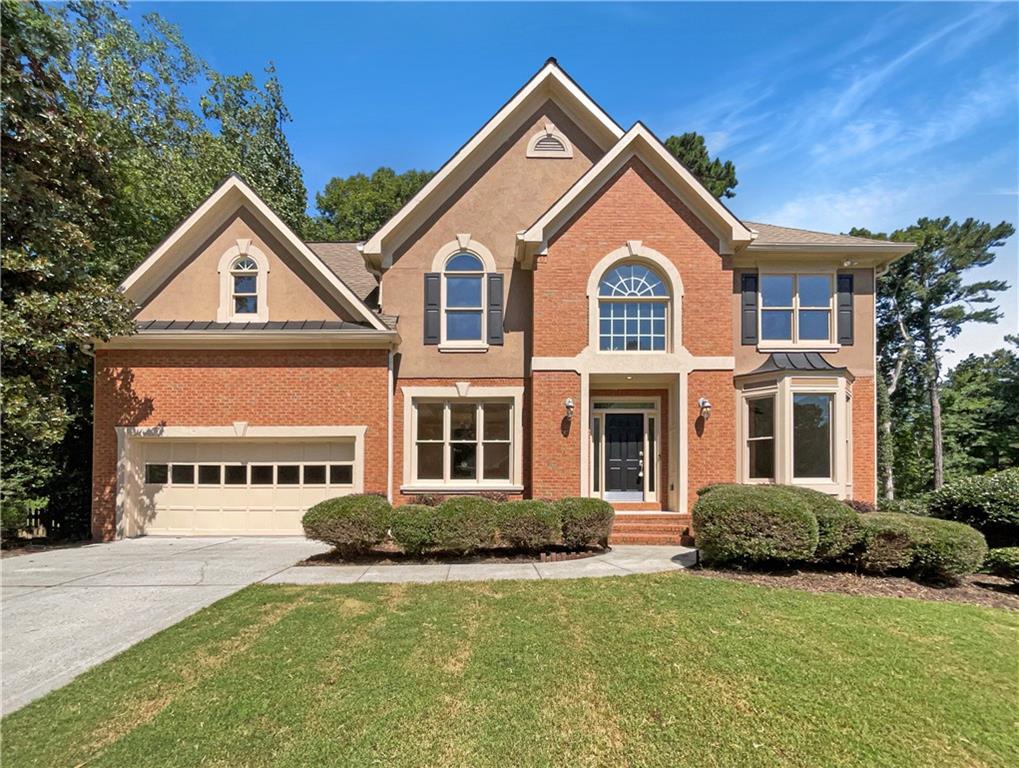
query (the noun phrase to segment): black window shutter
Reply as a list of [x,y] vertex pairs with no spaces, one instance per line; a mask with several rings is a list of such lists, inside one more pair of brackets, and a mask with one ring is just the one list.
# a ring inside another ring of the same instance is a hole
[[503,275],[498,273],[491,273],[487,275],[488,291],[488,297],[487,340],[489,345],[503,345],[504,340],[503,331]]
[[751,272],[744,272],[741,276],[741,288],[742,292],[741,303],[741,345],[756,345],[758,341],[758,321],[757,317],[758,307],[758,274]]
[[854,345],[854,335],[853,294],[854,290],[852,274],[837,274],[837,336],[839,344],[849,346]]
[[441,273],[424,273],[424,335],[423,344],[428,345],[439,345],[441,334]]

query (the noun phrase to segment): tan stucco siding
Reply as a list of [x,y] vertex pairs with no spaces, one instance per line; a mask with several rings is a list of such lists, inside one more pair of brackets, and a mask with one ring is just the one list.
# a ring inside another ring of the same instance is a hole
[[270,321],[351,319],[348,313],[339,306],[271,233],[259,223],[249,211],[243,208],[207,236],[203,243],[139,310],[137,320],[191,320],[216,321],[220,300],[220,278],[218,267],[223,254],[238,244],[238,239],[247,239],[266,256],[269,263],[267,294]]
[[[400,317],[399,326],[402,340],[399,373],[401,377],[434,376],[438,370],[445,376],[524,376],[525,360],[529,353],[529,336],[532,299],[532,274],[514,265],[516,233],[530,225],[562,195],[603,153],[554,102],[548,101],[532,114],[470,179],[394,253],[394,264],[382,277],[383,312]],[[435,346],[423,346],[423,274],[431,270],[438,249],[465,233],[491,251],[498,271],[504,273],[505,343],[481,353],[463,354],[442,352]],[[547,122],[551,122],[573,143],[572,159],[526,158],[528,140]]]
[[[812,257],[808,268],[790,267],[789,272],[831,269],[840,273],[851,273],[854,277],[854,343],[850,346],[842,346],[836,351],[823,353],[824,358],[834,366],[845,367],[856,377],[874,376],[875,362],[875,281],[873,269],[845,269],[840,267],[840,260]],[[765,362],[770,352],[759,351],[757,346],[741,344],[740,332],[741,274],[747,269],[737,269],[734,274],[732,303],[733,333],[733,343],[737,375],[750,372]]]

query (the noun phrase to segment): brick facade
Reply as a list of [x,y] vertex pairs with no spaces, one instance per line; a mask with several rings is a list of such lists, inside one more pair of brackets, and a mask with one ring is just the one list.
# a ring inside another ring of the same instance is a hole
[[[577,373],[537,371],[532,374],[531,397],[532,430],[531,451],[531,493],[534,498],[555,498],[580,495],[581,442],[586,433],[586,425],[581,425],[579,417],[586,394],[581,391],[581,379]],[[574,420],[566,420],[565,400],[571,397],[576,405]]]
[[[735,482],[737,467],[736,420],[737,416],[732,374],[727,371],[695,371],[688,375],[687,419],[688,437],[688,476],[687,511],[692,508],[697,499],[697,490],[709,484],[721,482]],[[698,401],[702,396],[712,404],[711,416],[706,421],[701,418]]]
[[225,426],[241,420],[259,426],[367,425],[365,440],[365,491],[386,491],[386,457],[388,360],[384,350],[97,350],[96,361],[93,454],[93,539],[108,540],[115,535],[117,444],[115,426]]
[[852,383],[852,441],[853,499],[874,503],[877,499],[876,418],[876,398],[875,381],[873,377],[859,377]]

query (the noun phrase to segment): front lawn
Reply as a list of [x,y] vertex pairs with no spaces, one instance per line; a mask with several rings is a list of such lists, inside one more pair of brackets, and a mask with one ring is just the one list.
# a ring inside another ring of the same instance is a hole
[[656,766],[884,766],[1015,765],[1019,757],[1019,732],[1014,711],[1019,698],[1019,615],[999,610],[898,599],[819,595],[678,574],[571,581],[320,587],[253,586],[172,627],[3,721],[3,766],[384,766],[627,765]]

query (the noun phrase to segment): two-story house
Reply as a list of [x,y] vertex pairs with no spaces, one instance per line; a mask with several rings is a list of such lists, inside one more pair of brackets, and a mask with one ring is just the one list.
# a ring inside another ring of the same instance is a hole
[[742,221],[703,187],[641,123],[625,131],[551,59],[442,168],[418,194],[365,243],[304,243],[238,178],[230,177],[123,282],[122,291],[137,304],[137,334],[96,344],[93,533],[99,539],[146,534],[299,534],[302,512],[322,499],[353,492],[380,492],[399,505],[419,494],[503,493],[510,497],[597,496],[625,512],[661,511],[685,520],[700,487],[713,482],[800,483],[844,498],[875,499],[875,278],[911,246]]

